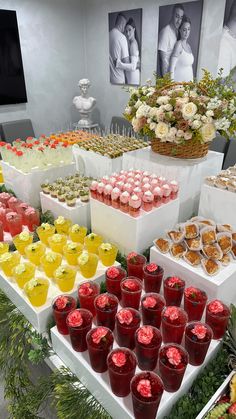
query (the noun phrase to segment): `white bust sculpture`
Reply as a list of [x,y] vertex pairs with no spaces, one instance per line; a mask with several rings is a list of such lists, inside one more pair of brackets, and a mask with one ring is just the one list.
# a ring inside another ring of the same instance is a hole
[[89,128],[93,127],[98,124],[93,124],[90,118],[91,113],[96,103],[96,99],[92,97],[88,97],[88,90],[91,84],[89,80],[87,79],[81,79],[78,84],[79,88],[80,88],[81,94],[80,96],[75,96],[73,100],[73,103],[78,110],[80,114],[81,118],[78,123],[77,126],[79,128]]

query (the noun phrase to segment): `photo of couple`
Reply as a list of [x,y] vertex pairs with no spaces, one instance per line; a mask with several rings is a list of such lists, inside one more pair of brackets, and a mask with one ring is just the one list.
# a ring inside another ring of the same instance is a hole
[[236,81],[236,0],[226,0],[224,20],[223,28],[220,43],[219,55],[218,66],[218,70],[223,69],[222,75],[226,77],[231,73],[233,77],[234,81]]
[[142,9],[135,9],[123,12],[109,13],[109,57],[110,81],[112,84],[133,85],[140,85],[141,59],[141,42],[142,20]]
[[163,6],[159,7],[159,25],[157,65],[157,74],[163,77],[163,74],[170,73],[172,79],[177,82],[188,82],[193,80],[196,75],[199,44],[202,13],[202,0],[189,2],[183,4],[177,3],[173,5]]

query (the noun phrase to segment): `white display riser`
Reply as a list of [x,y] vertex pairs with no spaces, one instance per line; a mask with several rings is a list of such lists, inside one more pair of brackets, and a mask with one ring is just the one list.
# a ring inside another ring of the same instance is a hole
[[188,263],[181,259],[179,260],[175,259],[169,254],[162,254],[154,245],[150,251],[150,262],[154,262],[161,266],[164,270],[164,278],[171,276],[178,276],[184,280],[187,286],[194,286],[204,290],[207,294],[209,300],[217,298],[229,304],[232,303],[236,304],[236,289],[235,285],[236,279],[236,262],[232,262],[226,267],[222,267],[217,275],[211,276],[206,274],[201,266],[195,267],[190,266]]
[[41,207],[43,212],[50,210],[56,219],[60,215],[65,217],[66,219],[70,219],[74,225],[76,223],[80,225],[85,226],[89,229],[91,228],[90,206],[90,202],[86,203],[82,203],[78,198],[74,207],[70,207],[64,202],[59,202],[57,198],[53,198],[49,195],[42,192],[40,194]]
[[218,174],[221,169],[224,155],[221,153],[210,151],[208,152],[207,156],[201,159],[181,159],[163,156],[153,152],[149,146],[148,148],[131,152],[125,153],[123,157],[123,169],[127,170],[131,168],[143,170],[165,177],[169,180],[175,179],[179,182],[180,188],[180,192],[179,196],[180,200],[180,206],[179,221],[185,221],[192,216],[197,214],[198,209],[201,186],[205,177]]
[[150,247],[155,237],[162,233],[163,228],[170,229],[174,227],[178,220],[179,210],[179,200],[178,198],[160,206],[149,212],[142,211],[140,216],[135,218],[95,199],[90,198],[91,220],[92,231],[103,236],[107,240],[116,244],[121,252],[127,254],[132,251],[141,252]]
[[35,171],[31,173],[25,173],[6,163],[3,161],[1,162],[3,173],[5,186],[8,188],[13,190],[18,198],[34,207],[39,207],[40,203],[40,198],[41,184],[46,181],[53,182],[56,178],[60,177],[64,178],[66,176],[74,174],[76,171],[76,167],[75,163],[73,163],[62,166],[53,167],[48,169]]
[[111,175],[114,172],[120,172],[122,169],[122,164],[123,156],[112,159],[108,157],[100,155],[94,152],[81,149],[77,146],[73,146],[73,153],[76,164],[76,167],[79,172],[85,176],[90,176],[98,179],[106,175],[107,176]]
[[[51,334],[53,349],[65,364],[79,379],[85,386],[110,414],[115,419],[134,419],[133,413],[131,395],[124,398],[115,397],[110,388],[109,377],[107,372],[101,374],[97,373],[91,368],[89,358],[88,351],[81,353],[74,351],[71,345],[69,337],[61,335],[58,331],[57,327],[51,328]],[[186,393],[189,389],[199,373],[216,354],[220,346],[220,341],[212,341],[209,348],[205,361],[200,367],[194,367],[188,364],[181,387],[177,392],[171,393],[164,391],[159,407],[156,418],[161,419],[168,415],[174,405],[182,395]],[[140,372],[140,370],[137,366],[136,373]],[[115,342],[113,348],[118,346]]]
[[[47,301],[43,306],[39,307],[35,307],[31,305],[23,290],[21,290],[12,278],[7,278],[1,270],[0,279],[0,287],[3,291],[8,297],[22,313],[37,331],[38,333],[42,333],[47,330],[48,322],[52,314],[52,307],[51,307],[53,299],[57,296],[63,294],[53,281],[52,279],[49,280],[50,282]],[[107,268],[99,260],[97,271],[95,275],[90,280],[100,283],[105,280],[105,272]],[[82,276],[78,271],[76,277],[74,289],[69,292],[66,292],[66,294],[71,295],[77,298],[78,285],[89,280]],[[37,268],[36,273],[36,277],[46,277],[43,271]],[[119,262],[115,262],[115,266],[120,266]]]
[[226,190],[221,189],[211,186],[204,184],[201,189],[200,201],[199,208],[199,215],[212,219],[216,222],[224,224],[225,223],[230,224],[236,229],[236,218],[235,214],[236,206],[236,193]]

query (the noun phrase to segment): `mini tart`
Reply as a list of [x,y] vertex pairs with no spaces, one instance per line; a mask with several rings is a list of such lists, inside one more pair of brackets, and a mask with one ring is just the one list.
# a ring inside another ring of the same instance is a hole
[[202,259],[202,261],[201,262],[205,271],[208,275],[213,276],[217,274],[219,272],[220,268],[219,264],[214,260],[212,259]]
[[169,241],[163,238],[158,238],[160,239],[155,240],[155,244],[158,249],[159,250],[161,251],[159,252],[165,253],[169,252],[170,248],[170,244]]
[[180,231],[176,230],[171,230],[170,232],[169,230],[167,234],[171,240],[175,243],[177,243],[181,242],[184,238],[184,233]]
[[205,230],[201,232],[201,236],[203,245],[209,245],[214,243],[215,241],[216,243],[217,236],[216,238],[216,233],[214,229],[203,229]]
[[184,256],[184,260],[190,264],[190,265],[194,266],[198,266],[201,262],[201,257],[199,253],[195,251],[190,250],[186,252]]
[[180,258],[183,257],[184,253],[185,253],[186,249],[184,245],[185,244],[177,243],[179,244],[175,243],[177,244],[172,244],[172,245],[170,249],[172,256],[176,258]]
[[223,253],[224,254],[228,254],[232,247],[232,240],[230,235],[227,235],[227,233],[218,233],[217,238],[218,245],[219,245]]
[[198,223],[201,227],[208,226],[214,226],[215,228],[215,224],[214,221],[213,221],[209,219],[200,219],[199,218]]
[[222,258],[219,260],[223,266],[228,266],[231,261],[230,256],[228,254],[224,254]]
[[233,229],[231,225],[229,224],[218,224],[217,227],[217,231],[220,232],[233,232]]
[[186,243],[190,251],[191,250],[196,251],[201,249],[201,240],[198,236],[197,238],[190,239],[186,239]]
[[219,260],[221,259],[223,255],[221,250],[219,246],[215,244],[211,244],[213,245],[207,245],[203,246],[203,251],[204,255],[208,258]]
[[197,225],[193,223],[189,224],[187,224],[184,226],[185,234],[185,238],[188,239],[192,239],[196,238],[199,234],[199,230]]
[[227,183],[229,180],[229,178],[225,177],[218,177],[215,181],[215,186],[221,189],[226,189],[227,185]]

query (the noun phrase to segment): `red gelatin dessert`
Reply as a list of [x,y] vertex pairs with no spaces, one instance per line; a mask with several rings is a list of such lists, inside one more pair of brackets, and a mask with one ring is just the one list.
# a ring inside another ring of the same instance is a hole
[[143,418],[151,419],[155,419],[164,389],[163,383],[159,376],[152,372],[146,371],[138,374],[134,376],[131,382],[131,390],[133,406],[133,410],[135,419],[145,419]]
[[22,231],[22,217],[21,215],[16,213],[17,212],[8,212],[10,213],[6,214],[6,219],[9,231],[12,237],[13,237],[16,235],[21,233]]
[[31,207],[27,207],[29,208],[25,211],[24,220],[25,218],[25,222],[28,227],[29,231],[34,231],[40,224],[40,220],[39,211]]
[[116,396],[121,397],[126,397],[130,392],[130,384],[131,380],[134,376],[137,363],[134,353],[130,350],[126,348],[121,347],[113,350],[110,352],[107,358],[107,363],[109,375],[110,383],[112,391]]
[[102,326],[104,326],[110,329],[110,330],[114,330],[115,324],[115,318],[117,311],[119,301],[115,295],[107,293],[104,293],[97,296],[94,301],[95,310],[96,310],[97,321],[97,325]]
[[86,336],[92,326],[92,319],[93,317],[91,312],[85,309],[77,309],[70,312],[67,317],[66,321],[68,328],[73,349],[78,352],[84,352],[87,348]]
[[134,349],[135,345],[135,340],[134,338],[136,330],[140,327],[141,317],[138,311],[132,308],[128,308],[126,309],[124,308],[119,311],[116,315],[116,322],[117,340],[119,345],[122,346],[127,347],[131,349]]
[[180,306],[183,295],[185,285],[185,281],[179,278],[180,277],[176,277],[172,276],[174,277],[169,277],[164,280],[164,297],[166,301],[166,305],[169,306]]
[[68,314],[76,308],[76,300],[72,297],[68,295],[60,295],[54,299],[52,307],[53,307],[53,313],[57,328],[59,332],[60,333],[64,335],[68,335],[69,333],[68,327],[66,323],[66,321]]
[[213,332],[213,339],[219,339],[223,337],[226,331],[230,315],[230,311],[229,309],[222,301],[218,300],[213,300],[207,304],[206,311],[206,322],[211,328]]
[[163,342],[166,343],[173,342],[179,344],[181,343],[184,332],[188,319],[187,313],[179,307],[171,306],[167,306],[169,307],[164,308],[162,312],[162,332]]
[[166,305],[166,303],[164,299],[160,294],[154,293],[146,293],[142,298],[141,302],[142,316],[143,324],[146,325],[151,325],[158,328],[159,330],[161,323],[161,314],[163,309]]
[[159,350],[162,342],[162,337],[160,331],[156,328],[152,326],[146,325],[148,326],[143,326],[138,329],[135,334],[135,344],[136,354],[138,361],[139,368],[142,370],[146,370],[150,371],[155,369],[157,362]]
[[143,255],[135,253],[136,252],[131,252],[127,257],[127,264],[128,276],[133,276],[138,278],[142,280],[143,278],[143,268],[146,263],[146,259]]
[[188,316],[188,321],[199,320],[201,320],[206,304],[207,300],[207,296],[206,293],[198,288],[193,287],[189,287],[184,290],[184,310],[187,312]]
[[189,356],[189,364],[196,366],[201,365],[204,361],[210,344],[213,336],[213,333],[211,329],[207,324],[199,322],[191,322],[186,326],[185,335],[185,348],[188,352]]
[[139,309],[140,301],[142,290],[142,284],[141,282],[138,278],[130,276],[121,281],[121,303],[123,307],[130,307],[134,308],[138,310]]
[[100,326],[90,330],[87,334],[86,338],[89,355],[91,366],[93,370],[99,373],[104,373],[107,369],[107,357],[109,353],[113,347],[114,338],[111,330],[103,326]]
[[114,294],[120,301],[121,297],[121,281],[127,276],[127,272],[121,267],[114,267],[114,266],[107,269],[105,274],[106,288],[109,293]]
[[149,263],[151,264],[148,264],[143,267],[143,271],[144,289],[146,293],[151,292],[159,293],[161,287],[164,271],[161,267],[154,263]]
[[160,376],[163,381],[165,390],[169,392],[176,392],[180,388],[183,378],[188,362],[188,354],[186,350],[182,346],[171,343],[163,346],[160,350],[159,355],[159,370]]
[[96,283],[91,281],[87,281],[79,286],[78,291],[78,296],[81,309],[82,308],[89,310],[93,315],[94,316],[96,315],[96,311],[94,305],[94,301],[96,297],[100,292],[100,286]]

